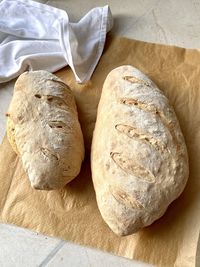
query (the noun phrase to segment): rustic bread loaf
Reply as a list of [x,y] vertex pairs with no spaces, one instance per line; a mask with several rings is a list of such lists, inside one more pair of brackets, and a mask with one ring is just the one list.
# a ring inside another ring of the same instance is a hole
[[75,100],[70,88],[54,75],[46,71],[33,71],[26,72],[19,77],[15,85],[14,94],[7,114],[8,118],[7,123],[7,132],[8,138],[14,150],[20,155],[24,169],[28,175],[32,186],[36,189],[42,189],[47,190],[56,189],[64,186],[70,181],[77,176],[80,170],[82,161],[84,157],[84,145],[82,133],[78,118]]
[[96,193],[97,203],[102,216],[105,221],[114,232],[119,235],[126,235],[131,234],[137,231],[141,228],[151,224],[157,219],[163,215],[170,203],[178,197],[185,187],[189,172],[187,151],[183,136],[177,119],[173,109],[164,95],[151,80],[137,69],[131,66],[123,66],[117,68],[110,72],[105,81],[98,109],[97,118],[93,137],[91,161],[93,182]]

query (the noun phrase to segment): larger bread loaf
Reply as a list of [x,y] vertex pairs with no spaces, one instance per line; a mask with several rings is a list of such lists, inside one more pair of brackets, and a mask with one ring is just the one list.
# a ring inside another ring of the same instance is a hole
[[130,66],[123,66],[115,69],[108,75],[104,84],[102,94],[98,108],[97,119],[93,137],[91,162],[92,166],[92,175],[98,206],[105,221],[114,232],[119,235],[126,235],[134,233],[141,228],[149,225],[163,215],[170,203],[178,197],[185,187],[189,172],[187,151],[183,136],[177,119],[173,109],[164,95],[151,80],[137,69]]
[[78,116],[74,97],[69,87],[54,75],[46,71],[33,71],[26,72],[19,77],[15,85],[14,94],[8,112],[7,128],[8,138],[13,148],[21,157],[23,166],[30,180],[32,187],[47,190],[61,188],[78,175],[84,155],[84,143],[81,128],[78,120]]

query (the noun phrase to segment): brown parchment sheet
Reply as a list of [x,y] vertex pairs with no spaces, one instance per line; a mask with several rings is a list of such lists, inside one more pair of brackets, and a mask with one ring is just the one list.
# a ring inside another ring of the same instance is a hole
[[[148,43],[118,37],[108,36],[103,54],[91,80],[85,84],[77,84],[71,71],[68,67],[56,73],[60,77],[72,87],[77,101],[79,116],[85,139],[85,144],[87,148],[87,155],[82,167],[81,174],[62,190],[52,191],[37,191],[31,188],[27,177],[23,170],[21,162],[12,149],[6,137],[0,147],[0,222],[13,224],[45,234],[84,245],[100,249],[121,256],[146,262],[160,266],[179,266],[183,267],[190,266],[195,266],[196,252],[200,227],[200,51]],[[90,170],[90,161],[89,157],[92,132],[95,124],[96,112],[103,83],[108,73],[114,68],[127,63],[138,68],[150,77],[166,95],[174,107],[184,135],[189,155],[190,174],[188,183],[182,195],[170,205],[164,216],[152,225],[128,237],[119,237],[114,234],[103,221],[97,208]]]

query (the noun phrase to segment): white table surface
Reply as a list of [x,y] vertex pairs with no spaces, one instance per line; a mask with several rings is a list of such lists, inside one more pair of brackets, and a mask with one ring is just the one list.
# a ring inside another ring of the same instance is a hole
[[[96,6],[110,5],[114,18],[113,34],[124,36],[135,39],[158,43],[169,44],[190,48],[200,48],[200,0],[139,0],[112,0],[108,1],[102,0],[58,0],[42,1],[37,2],[45,3],[67,10],[71,21],[77,21],[90,9]],[[60,267],[64,266],[75,267],[102,267],[121,267],[148,266],[145,264],[114,256],[109,254],[76,245],[71,243],[48,237],[20,228],[4,224],[0,224],[0,266],[3,267],[33,267],[37,266]],[[12,95],[14,81],[0,85],[0,142],[5,134],[5,114]],[[200,266],[200,245],[199,245],[197,261],[197,266]]]

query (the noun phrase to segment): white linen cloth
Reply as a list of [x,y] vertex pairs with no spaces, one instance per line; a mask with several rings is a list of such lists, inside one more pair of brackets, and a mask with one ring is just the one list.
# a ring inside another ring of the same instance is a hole
[[108,6],[94,8],[87,13],[78,23],[70,23],[67,13],[63,10],[29,0],[4,0],[0,2],[0,82],[6,82],[16,77],[26,70],[37,70],[41,69],[53,72],[67,65],[71,67],[77,82],[83,82],[89,80],[99,60],[103,50],[107,32],[111,29],[113,24],[112,15]]

